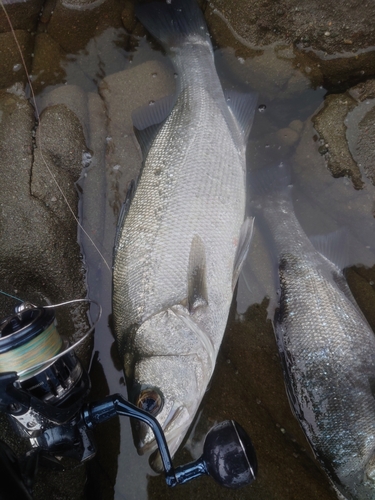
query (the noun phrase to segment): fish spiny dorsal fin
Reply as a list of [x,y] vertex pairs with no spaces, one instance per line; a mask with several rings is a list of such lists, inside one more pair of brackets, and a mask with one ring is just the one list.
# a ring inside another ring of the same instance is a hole
[[188,270],[188,308],[190,312],[198,308],[199,307],[208,305],[208,301],[206,279],[206,260],[204,244],[201,238],[197,234],[193,238],[190,250]]
[[242,224],[235,258],[234,263],[232,283],[232,289],[234,290],[235,287],[242,268],[248,253],[252,236],[254,224],[254,217],[248,217]]

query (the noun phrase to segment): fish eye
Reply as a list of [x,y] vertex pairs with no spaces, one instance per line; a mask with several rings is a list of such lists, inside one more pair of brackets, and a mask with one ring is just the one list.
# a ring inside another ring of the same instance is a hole
[[163,399],[159,392],[154,389],[146,389],[142,390],[137,399],[136,406],[141,409],[150,413],[154,416],[158,415],[162,409],[163,405]]

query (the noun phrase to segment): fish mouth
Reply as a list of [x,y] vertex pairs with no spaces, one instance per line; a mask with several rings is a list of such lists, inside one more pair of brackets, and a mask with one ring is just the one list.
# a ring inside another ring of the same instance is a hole
[[[182,406],[178,406],[177,408],[173,407],[169,412],[163,423],[157,418],[165,436],[171,457],[174,455],[182,441],[190,424],[190,420],[189,413],[186,407]],[[157,444],[152,429],[146,423],[137,421],[135,424],[136,444],[138,454],[143,455],[150,452],[154,452],[150,458],[150,465],[156,472],[160,472],[163,470],[163,466]]]

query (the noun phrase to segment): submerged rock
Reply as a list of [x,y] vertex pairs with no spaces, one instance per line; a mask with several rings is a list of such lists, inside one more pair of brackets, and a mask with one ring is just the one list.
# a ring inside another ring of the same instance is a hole
[[369,80],[364,84],[360,84],[343,94],[333,94],[326,97],[323,108],[312,118],[315,128],[318,132],[321,145],[319,150],[326,160],[328,167],[334,177],[350,176],[356,190],[364,187],[366,176],[375,186],[375,149],[373,141],[375,134],[375,100],[374,96],[375,80]]

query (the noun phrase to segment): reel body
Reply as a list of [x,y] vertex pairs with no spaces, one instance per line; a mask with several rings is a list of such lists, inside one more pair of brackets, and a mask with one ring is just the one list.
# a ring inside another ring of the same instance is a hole
[[[7,414],[15,431],[19,436],[29,439],[31,447],[39,451],[62,456],[67,455],[82,461],[91,458],[95,453],[95,446],[90,432],[81,425],[79,413],[91,387],[89,377],[73,350],[68,350],[69,342],[59,335],[55,326],[55,317],[52,309],[32,306],[26,303],[16,309],[15,314],[6,318],[0,324],[0,411]],[[13,365],[17,371],[4,371]],[[50,361],[53,356],[58,358]]]
[[39,457],[51,458],[70,457],[82,462],[92,458],[97,453],[92,429],[97,425],[117,415],[122,415],[143,421],[152,428],[163,464],[166,482],[170,486],[182,484],[202,475],[210,475],[221,485],[231,488],[237,488],[251,483],[257,475],[257,462],[255,452],[250,439],[240,425],[231,420],[219,423],[207,434],[202,457],[194,462],[174,468],[163,432],[156,418],[150,413],[130,403],[119,394],[112,395],[96,403],[85,403],[91,387],[89,377],[74,352],[74,347],[85,339],[93,330],[100,316],[86,334],[72,346],[57,333],[53,308],[70,302],[55,306],[37,307],[26,302],[17,307],[14,314],[0,322],[0,411],[7,415],[16,433],[29,441],[31,450],[19,462],[29,461],[30,477],[17,473],[18,469],[13,457],[7,461],[10,454],[5,444],[0,442],[0,463],[5,461],[5,467],[12,471],[12,478],[18,478],[15,487],[24,488],[30,495],[32,488],[32,477],[35,473]]

